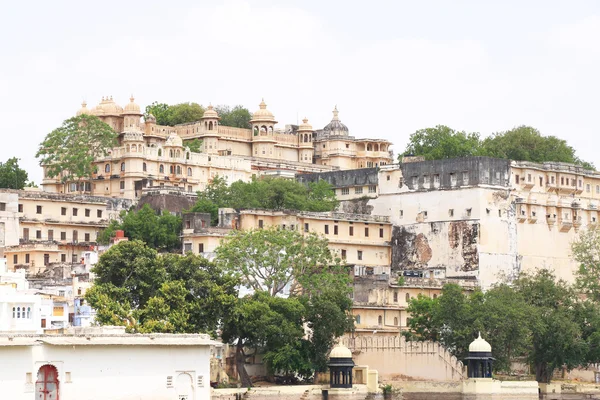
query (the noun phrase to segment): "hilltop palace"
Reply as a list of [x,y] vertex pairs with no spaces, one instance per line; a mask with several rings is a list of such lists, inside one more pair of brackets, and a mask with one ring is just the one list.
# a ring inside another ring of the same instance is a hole
[[[339,120],[337,106],[333,112],[333,120],[322,129],[315,131],[306,118],[301,125],[286,125],[284,130],[275,128],[277,122],[263,100],[252,117],[250,130],[219,125],[219,114],[209,105],[200,121],[174,126],[157,125],[155,116],[150,115],[141,123],[142,112],[132,97],[124,108],[116,104],[111,97],[106,97],[96,107],[89,109],[84,102],[77,115],[86,114],[95,115],[118,132],[118,147],[111,149],[106,157],[98,158],[95,163],[96,171],[91,181],[83,183],[63,183],[60,176],[52,178],[45,173],[42,184],[45,191],[59,193],[74,192],[135,200],[141,197],[144,188],[157,187],[174,187],[181,191],[194,192],[205,188],[210,179],[218,175],[232,182],[239,180],[248,181],[254,176],[279,176],[293,178],[298,173],[313,173],[380,166],[392,163],[389,141],[381,139],[358,139],[349,135],[349,128]],[[200,139],[202,143],[201,153],[191,152],[185,142],[192,139]]]

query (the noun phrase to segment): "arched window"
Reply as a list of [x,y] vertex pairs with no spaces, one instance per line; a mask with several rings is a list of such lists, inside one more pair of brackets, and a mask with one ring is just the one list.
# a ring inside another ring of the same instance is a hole
[[398,317],[394,317],[394,325],[397,326],[398,326]]
[[190,158],[190,153],[188,152],[186,152],[186,159],[189,160]]
[[383,323],[383,319],[381,315],[379,315],[378,318],[378,325],[380,325],[380,327]]
[[158,156],[161,157],[162,155],[162,149],[159,148],[158,151]]
[[408,293],[406,293],[405,297],[407,304],[410,300],[410,294]]
[[172,164],[169,169],[170,169],[170,174],[174,174],[175,172],[174,166]]
[[13,307],[12,310],[12,315],[13,319],[16,318],[16,307]]
[[361,317],[360,315],[356,315],[356,324],[360,324],[361,323],[360,320],[361,322]]
[[145,162],[143,164],[143,172],[146,172],[147,170],[147,166]]
[[179,158],[180,158],[180,152],[178,149],[176,152],[176,157]]
[[181,175],[182,172],[181,167],[182,166],[178,166],[177,165],[176,170],[177,175]]
[[172,159],[174,157],[174,153],[172,149],[170,150],[169,151],[169,155]]
[[192,171],[191,167],[188,167],[187,170],[187,174],[188,176],[192,176]]
[[257,136],[259,132],[259,129],[256,125],[253,130],[254,132],[254,136]]
[[398,293],[396,290],[393,295],[393,300],[396,304],[398,301]]
[[213,125],[212,121],[210,122],[209,122],[208,126],[208,130],[213,130]]
[[123,161],[121,164],[121,172],[124,172],[125,170],[125,164]]
[[110,171],[110,164],[106,163],[108,164],[105,164],[105,173],[109,173]]
[[164,165],[160,164],[159,169],[159,173],[164,173]]
[[26,317],[27,319],[31,319],[31,308],[29,307],[27,307],[27,313]]

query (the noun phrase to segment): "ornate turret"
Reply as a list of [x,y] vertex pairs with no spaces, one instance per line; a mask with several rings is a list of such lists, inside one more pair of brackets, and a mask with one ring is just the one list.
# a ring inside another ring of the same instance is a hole
[[340,343],[338,343],[331,351],[330,353],[328,366],[330,371],[330,388],[352,388],[352,372],[354,365],[351,352],[347,347]]
[[133,94],[130,98],[130,101],[123,109],[122,115],[124,116],[124,132],[140,132],[140,119],[143,114],[141,112],[140,107],[135,101]]
[[90,115],[92,114],[92,111],[87,108],[87,104],[84,100],[81,105],[81,108],[77,111],[76,115],[79,116],[83,114]]
[[220,118],[218,114],[211,104],[209,104],[201,119],[203,123],[203,127],[205,131],[217,131]]
[[468,378],[492,378],[492,368],[494,359],[492,356],[492,349],[490,344],[482,338],[480,332],[479,335],[469,346],[469,356],[464,360],[467,362],[468,374]]
[[333,112],[333,118],[330,123],[326,125],[323,129],[325,135],[334,136],[348,136],[349,132],[348,127],[341,122],[339,118],[339,113],[335,105]]

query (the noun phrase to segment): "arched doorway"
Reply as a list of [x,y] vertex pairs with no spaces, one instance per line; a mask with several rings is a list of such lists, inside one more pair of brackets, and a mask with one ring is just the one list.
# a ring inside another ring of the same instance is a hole
[[55,366],[51,365],[43,365],[38,371],[35,392],[35,400],[59,400],[59,391],[58,372]]
[[191,375],[187,373],[180,373],[177,377],[176,382],[177,400],[194,400],[194,387],[193,380]]

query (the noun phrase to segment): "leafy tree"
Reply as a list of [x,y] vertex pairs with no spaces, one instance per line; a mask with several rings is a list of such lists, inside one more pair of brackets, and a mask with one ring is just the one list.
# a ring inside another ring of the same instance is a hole
[[19,167],[18,163],[19,159],[15,157],[11,157],[5,162],[0,162],[0,188],[17,189],[23,189],[27,184],[27,186],[32,183],[27,183],[28,177],[27,172]]
[[96,319],[100,324],[127,326],[128,330],[133,332],[210,333],[214,335],[221,326],[224,319],[231,312],[237,301],[237,289],[238,281],[230,275],[226,274],[217,266],[202,257],[189,254],[185,256],[170,254],[160,256],[141,241],[126,241],[112,247],[101,256],[93,271],[97,275],[93,286],[86,293],[86,300],[97,310]]
[[226,105],[220,105],[214,108],[219,115],[220,119],[220,125],[234,127],[250,129],[251,127],[250,120],[252,119],[252,115],[249,110],[240,105],[238,105],[232,108]]
[[192,152],[198,153],[202,152],[202,140],[195,138],[196,139],[188,140],[184,141],[184,146],[187,146],[190,150]]
[[483,140],[482,145],[482,153],[491,157],[538,162],[543,162],[552,161],[583,165],[587,168],[593,168],[592,164],[582,161],[576,156],[574,148],[568,145],[566,141],[553,136],[544,136],[535,128],[528,126],[520,126],[507,131],[497,133]]
[[592,227],[580,232],[579,236],[572,244],[572,255],[575,261],[579,263],[579,268],[576,275],[576,283],[579,290],[584,294],[596,302],[600,302],[600,229]]
[[[412,154],[420,156],[424,156],[426,160],[433,160],[451,158],[465,157],[479,155],[480,149],[480,141],[478,133],[467,133],[463,131],[456,131],[444,125],[439,125],[433,128],[427,128],[418,130],[411,135],[404,154]],[[402,155],[399,155],[399,161],[401,162]]]
[[95,116],[84,114],[65,120],[61,126],[48,134],[40,145],[36,157],[40,159],[40,164],[44,166],[48,177],[60,176],[63,181],[74,180],[90,179],[94,171],[93,160],[108,155],[108,150],[117,145],[117,135],[110,126]]
[[125,211],[121,212],[121,222],[113,220],[105,230],[99,235],[98,242],[106,244],[110,242],[110,238],[114,236],[116,230],[124,230],[125,236],[132,240],[141,240],[151,247],[158,250],[169,251],[176,249],[180,247],[180,241],[179,237],[182,229],[182,222],[180,217],[173,215],[166,211],[159,215],[147,204],[137,211]]
[[159,103],[155,101],[150,105],[146,106],[145,111],[144,118],[147,119],[151,113],[156,119],[156,123],[159,125],[171,125],[172,113],[171,109],[169,105],[165,103]]
[[148,118],[149,114],[153,114],[156,119],[157,124],[161,125],[174,126],[174,125],[199,121],[202,117],[204,113],[204,108],[200,105],[196,103],[181,103],[173,105],[170,105],[163,103],[154,102],[145,108],[145,118]]
[[428,296],[420,294],[415,298],[411,298],[407,310],[407,315],[411,315],[407,320],[407,326],[408,330],[402,333],[408,340],[421,341],[439,341],[439,329],[433,318],[436,313],[438,313],[439,303],[438,298],[434,299]]

